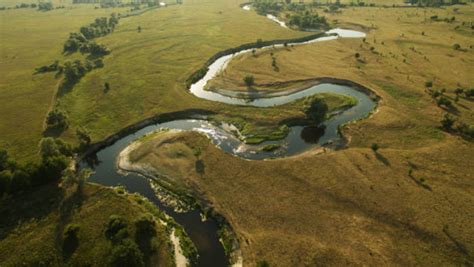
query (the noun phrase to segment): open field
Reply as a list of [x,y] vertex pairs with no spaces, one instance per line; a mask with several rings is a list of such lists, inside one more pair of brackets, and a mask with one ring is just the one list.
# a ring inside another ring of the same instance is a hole
[[[105,231],[111,215],[121,216],[128,224],[127,228],[129,237],[134,240],[138,236],[134,222],[143,215],[152,216],[142,205],[138,204],[137,199],[131,195],[120,195],[115,190],[94,185],[86,185],[82,192],[69,189],[65,190],[53,185],[47,185],[27,195],[2,200],[0,204],[1,224],[0,260],[3,266],[16,266],[20,265],[35,266],[91,265],[98,266],[106,266],[109,262],[113,247],[113,242],[107,239]],[[156,236],[150,238],[155,250],[145,257],[148,266],[154,266],[159,262],[161,266],[174,266],[174,259],[168,243],[168,234],[164,226],[157,221],[155,225]],[[77,236],[77,243],[71,247],[67,247],[62,233],[70,223],[80,226]]]
[[43,122],[50,107],[59,82],[52,73],[34,74],[35,68],[52,63],[56,60],[64,61],[62,53],[63,45],[70,32],[77,31],[80,27],[91,23],[95,18],[108,15],[113,12],[119,12],[125,9],[95,9],[91,6],[82,5],[44,12],[40,12],[34,9],[5,10],[0,13],[1,18],[0,71],[0,130],[0,147],[7,149],[14,155],[24,160],[36,158],[37,145],[42,136]]
[[[341,39],[309,45],[257,51],[256,55],[244,54],[231,61],[227,69],[211,82],[209,87],[222,88],[229,90],[246,90],[243,79],[246,75],[253,74],[256,84],[271,84],[288,81],[324,77],[331,77],[354,81],[376,91],[383,99],[378,112],[372,119],[361,122],[348,130],[352,138],[352,146],[369,146],[372,141],[391,147],[401,147],[410,148],[437,142],[445,137],[438,129],[440,120],[444,111],[435,104],[427,92],[425,86],[425,81],[432,81],[436,89],[446,88],[446,94],[452,101],[455,97],[454,90],[459,87],[470,88],[474,85],[474,77],[470,71],[474,65],[474,50],[468,47],[474,42],[474,36],[462,33],[454,27],[466,28],[461,23],[470,21],[474,13],[473,6],[460,7],[459,12],[453,12],[453,8],[437,9],[424,9],[349,8],[343,10],[341,14],[331,16],[331,20],[337,20],[343,26],[352,27],[356,24],[370,29],[365,43],[362,39]],[[455,112],[463,122],[474,124],[473,104],[471,100],[461,97],[455,105]],[[429,16],[437,15],[441,18],[456,16],[456,22],[451,23],[430,21]],[[459,51],[453,49],[454,43],[458,43],[467,50]],[[278,70],[273,68],[271,52],[276,59]],[[285,90],[290,87],[284,86],[273,90]],[[273,86],[266,86],[265,90],[270,91]],[[356,54],[361,55],[358,60]]]
[[[271,266],[368,264],[373,265],[461,265],[473,261],[474,233],[470,223],[473,214],[474,192],[472,159],[474,148],[472,142],[441,131],[439,122],[445,110],[436,105],[426,91],[425,81],[433,81],[435,89],[446,88],[446,96],[453,100],[455,87],[471,88],[474,81],[469,71],[474,63],[473,51],[469,48],[474,37],[454,28],[473,17],[473,6],[464,6],[455,14],[457,23],[423,21],[424,9],[393,9],[365,8],[347,9],[331,18],[346,26],[355,23],[370,28],[366,41],[346,39],[272,51],[278,60],[279,72],[274,72],[268,51],[258,52],[256,57],[246,55],[233,61],[223,75],[213,82],[230,85],[224,89],[239,88],[245,75],[252,74],[257,82],[268,83],[318,77],[331,77],[352,80],[376,91],[382,98],[377,112],[370,118],[348,126],[343,131],[351,141],[349,149],[318,154],[314,150],[296,157],[265,161],[246,161],[220,151],[204,137],[193,133],[184,133],[157,138],[156,142],[166,144],[166,148],[154,145],[153,139],[143,145],[138,163],[152,165],[158,172],[168,173],[212,203],[218,211],[228,219],[240,238],[245,262],[268,261]],[[461,97],[451,112],[460,120],[473,124],[472,100]],[[426,16],[453,17],[453,8],[441,9],[427,9]],[[373,142],[383,147],[375,153],[368,148]],[[453,50],[453,43],[458,43],[467,50]],[[195,167],[199,159],[205,170],[198,172]],[[360,54],[359,60],[354,56]]]
[[[474,248],[474,229],[469,226],[474,205],[472,179],[473,167],[465,153],[472,153],[472,144],[451,137],[437,145],[416,150],[382,149],[377,153],[365,148],[356,148],[316,155],[311,152],[295,157],[266,161],[246,161],[225,153],[215,147],[203,136],[193,133],[158,135],[156,141],[145,142],[137,159],[139,163],[151,165],[160,173],[171,175],[194,190],[203,194],[202,198],[210,200],[219,212],[226,217],[237,232],[243,249],[244,262],[249,263],[265,259],[271,266],[364,264],[373,265],[462,265],[470,256]],[[201,160],[205,171],[198,173],[195,169],[196,160]],[[413,168],[411,178],[407,173]],[[202,152],[197,156],[193,151]]]

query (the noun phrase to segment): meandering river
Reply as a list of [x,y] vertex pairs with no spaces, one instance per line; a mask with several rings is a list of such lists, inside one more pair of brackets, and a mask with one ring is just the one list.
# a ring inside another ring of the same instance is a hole
[[[113,144],[99,151],[91,157],[80,162],[80,168],[91,167],[96,172],[90,177],[90,181],[109,186],[123,185],[129,192],[142,194],[182,225],[191,239],[197,247],[199,255],[197,266],[226,266],[230,264],[217,235],[218,225],[213,219],[202,221],[199,211],[195,210],[183,213],[178,213],[160,201],[151,186],[149,180],[135,173],[125,173],[118,171],[116,164],[117,158],[120,152],[136,139],[148,133],[164,128],[200,132],[208,136],[211,141],[224,151],[243,158],[257,160],[276,157],[290,156],[303,152],[316,146],[342,143],[342,138],[337,130],[339,126],[348,122],[366,117],[375,108],[376,104],[366,92],[343,85],[324,83],[297,92],[282,96],[259,98],[250,101],[205,90],[205,84],[224,69],[232,58],[237,55],[250,52],[250,50],[244,50],[234,54],[223,56],[212,63],[206,75],[199,81],[191,85],[190,92],[200,98],[235,105],[250,105],[260,107],[266,107],[280,105],[318,93],[337,93],[352,96],[359,101],[356,105],[340,112],[324,123],[324,129],[299,126],[291,127],[288,136],[282,140],[265,142],[260,145],[255,146],[243,144],[234,134],[229,131],[229,125],[215,125],[204,119],[196,119],[176,120],[157,124],[146,127],[122,138]],[[364,37],[365,33],[340,29],[336,29],[326,32],[333,35],[319,38],[303,43],[296,43],[292,45],[302,45],[310,43],[331,40],[338,38],[359,38]],[[274,151],[261,151],[262,145],[277,144],[281,147]]]

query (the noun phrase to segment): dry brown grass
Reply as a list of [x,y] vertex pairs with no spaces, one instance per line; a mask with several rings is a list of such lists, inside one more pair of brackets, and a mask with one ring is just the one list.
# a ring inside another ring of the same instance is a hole
[[[203,137],[192,133],[182,133],[175,139],[177,147],[201,145],[205,174],[182,173],[189,186],[204,194],[231,223],[239,235],[246,264],[265,259],[273,266],[330,265],[461,265],[472,259],[474,252],[474,229],[471,225],[474,203],[473,162],[473,143],[443,132],[439,128],[439,120],[445,111],[435,105],[424,89],[424,81],[433,80],[435,89],[447,88],[447,95],[453,98],[453,91],[457,86],[472,87],[474,78],[469,71],[473,66],[474,58],[472,50],[456,51],[452,49],[453,42],[467,48],[472,43],[473,37],[453,29],[463,21],[472,20],[474,10],[471,5],[460,7],[456,23],[436,22],[423,22],[424,9],[390,9],[368,8],[345,9],[342,14],[332,17],[343,23],[355,23],[374,28],[368,34],[367,43],[357,40],[340,40],[274,51],[280,70],[277,74],[273,69],[267,50],[256,57],[246,56],[231,63],[224,76],[227,82],[238,84],[246,73],[252,73],[260,83],[327,76],[352,80],[375,90],[382,98],[378,111],[370,118],[346,127],[343,132],[351,139],[350,148],[318,155],[313,151],[295,157],[265,161],[246,161],[220,151]],[[470,100],[462,99],[455,106],[459,120],[473,123],[473,106]],[[452,8],[442,9],[426,9],[426,18],[436,13],[440,17],[452,16]],[[367,147],[376,142],[382,147],[376,154]],[[151,164],[159,170],[166,167],[158,159]],[[358,62],[354,56],[358,52],[367,63]],[[372,45],[377,53],[370,52]]]
[[[461,265],[468,257],[442,230],[447,225],[447,233],[471,254],[474,247],[474,229],[470,226],[470,216],[474,211],[472,176],[474,169],[465,155],[472,152],[472,145],[456,138],[449,137],[446,141],[435,146],[416,150],[382,149],[376,155],[371,149],[357,148],[317,155],[310,152],[303,155],[284,159],[265,161],[246,161],[225,153],[208,142],[206,138],[194,133],[182,133],[167,137],[169,142],[166,151],[175,149],[182,150],[183,144],[190,150],[200,147],[205,168],[205,174],[189,173],[189,168],[178,176],[186,178],[185,182],[195,190],[202,192],[231,223],[239,235],[246,263],[264,259],[270,262],[271,266],[294,266],[322,264],[415,265]],[[170,159],[165,157],[158,160],[144,162],[151,164],[159,171],[170,169],[179,171],[183,165],[181,161],[175,161],[170,164]],[[189,157],[186,166],[193,164],[197,157]],[[407,174],[411,165],[413,170],[412,178]],[[149,153],[161,153],[159,149]]]
[[[440,119],[445,111],[435,105],[423,86],[426,81],[433,81],[435,89],[447,88],[447,97],[454,99],[454,89],[458,87],[471,88],[474,84],[474,76],[468,71],[474,67],[474,52],[469,47],[474,41],[474,37],[454,28],[458,27],[465,28],[461,23],[472,20],[474,9],[472,5],[459,7],[460,11],[455,13],[451,7],[445,9],[389,8],[344,8],[342,14],[332,15],[330,20],[337,20],[339,24],[354,27],[354,24],[370,28],[365,44],[362,39],[343,39],[290,48],[260,50],[255,56],[248,54],[237,57],[221,75],[212,81],[210,87],[244,90],[243,77],[248,74],[254,75],[257,84],[264,84],[319,77],[331,77],[352,80],[376,91],[383,99],[378,112],[372,119],[361,122],[346,131],[352,136],[352,146],[368,146],[372,142],[381,143],[389,147],[406,148],[420,147],[438,142],[445,137],[438,129]],[[474,123],[473,102],[461,97],[454,112],[461,120],[471,124]],[[428,20],[433,14],[441,18],[456,16],[456,22],[452,23],[433,21]],[[279,70],[275,71],[272,66],[270,52],[275,56]],[[451,47],[458,42],[466,51],[456,51]],[[360,54],[361,62],[354,57],[356,53]]]

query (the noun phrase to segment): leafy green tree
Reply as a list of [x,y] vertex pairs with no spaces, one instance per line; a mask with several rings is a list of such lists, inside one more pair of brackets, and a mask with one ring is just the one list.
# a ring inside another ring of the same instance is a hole
[[47,138],[43,138],[40,142],[40,154],[44,160],[44,158],[45,158],[61,156],[72,156],[72,154],[71,147],[60,139],[49,137],[45,137]]
[[319,124],[324,121],[328,108],[327,104],[320,98],[315,96],[311,96],[313,97],[307,97],[304,102],[303,110],[306,115],[306,116],[312,123],[316,125]]
[[124,218],[118,215],[111,215],[109,219],[109,221],[106,228],[105,234],[107,238],[113,241],[119,241],[127,237],[128,237],[127,223]]
[[91,138],[89,133],[85,129],[81,127],[76,130],[76,134],[80,142],[80,148],[81,150],[85,148],[90,145],[91,141]]
[[69,124],[68,118],[66,114],[64,112],[57,109],[54,109],[48,113],[46,120],[47,128],[52,129],[66,130],[68,128]]
[[143,253],[139,249],[136,243],[129,239],[125,239],[119,244],[114,246],[111,253],[110,264],[112,266],[122,267],[129,266],[139,267],[144,266]]

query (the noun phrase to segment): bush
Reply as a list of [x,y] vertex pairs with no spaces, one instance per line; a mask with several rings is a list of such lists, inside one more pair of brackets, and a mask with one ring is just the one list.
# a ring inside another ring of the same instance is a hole
[[306,115],[306,116],[312,123],[316,125],[321,123],[325,119],[328,108],[327,104],[321,99],[319,97],[313,96],[311,97],[307,97],[304,102],[303,110]]
[[474,88],[470,89],[468,89],[464,90],[464,93],[465,97],[470,98],[470,97],[474,97]]
[[255,81],[254,76],[250,75],[246,75],[243,80],[244,80],[245,85],[248,87],[249,87],[253,86]]
[[445,114],[444,115],[442,121],[441,119],[442,128],[446,130],[452,130],[452,126],[453,126],[455,122],[455,118],[450,115],[447,113]]
[[433,87],[433,82],[431,81],[427,81],[426,83],[425,81],[425,86],[426,88],[430,88]]
[[42,157],[44,159],[52,157],[65,156],[72,156],[72,152],[71,147],[60,139],[49,137],[45,137],[47,138],[43,138],[40,142],[40,154]]
[[56,60],[55,62],[49,65],[43,66],[35,69],[36,73],[42,73],[56,71],[58,70],[60,66],[59,65],[59,61]]
[[376,154],[379,148],[379,145],[375,143],[374,142],[371,146],[371,148]]
[[105,234],[108,239],[115,241],[119,241],[127,237],[128,235],[127,227],[127,223],[121,216],[115,215],[111,215],[109,219],[109,221],[106,228]]
[[452,107],[452,103],[447,97],[443,96],[439,97],[441,98],[438,98],[436,102],[438,106],[445,106],[447,108]]
[[456,50],[460,50],[461,48],[460,44],[457,44],[457,43],[453,45],[453,49]]
[[111,253],[110,264],[112,266],[123,267],[130,266],[137,267],[144,266],[143,253],[139,249],[136,243],[129,239],[124,239],[121,243],[114,246]]
[[44,3],[39,3],[38,6],[38,10],[43,11],[48,11],[53,9],[53,4],[50,2],[42,2]]
[[69,124],[67,115],[63,112],[59,110],[55,109],[48,113],[46,120],[47,128],[50,129],[66,130],[68,128]]
[[463,122],[461,122],[457,125],[456,129],[459,133],[460,134],[465,137],[474,138],[474,125],[469,125]]

